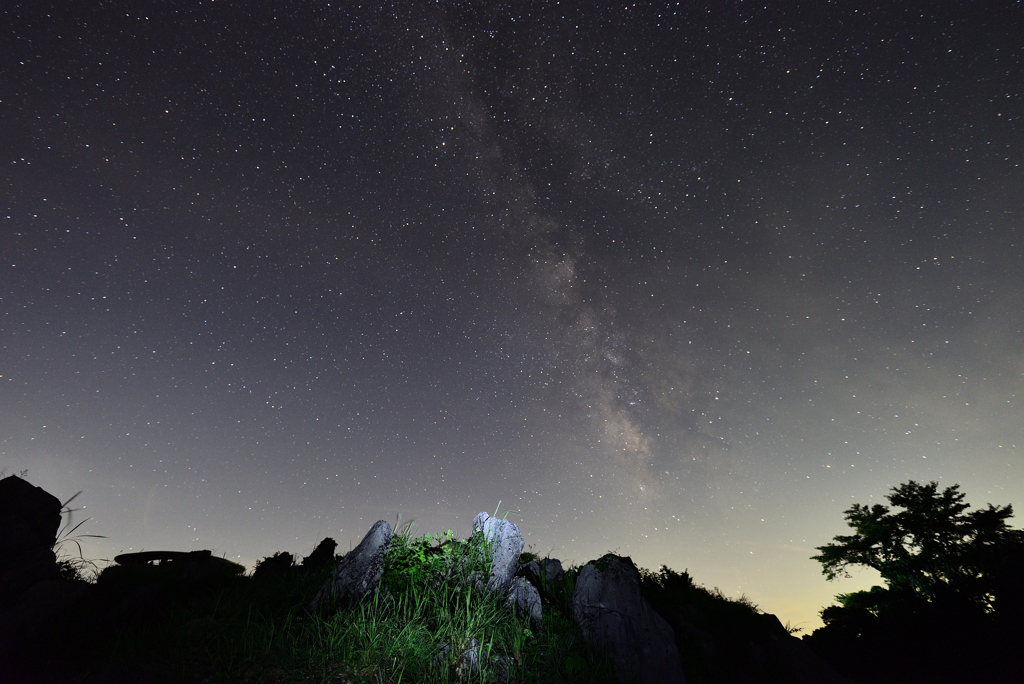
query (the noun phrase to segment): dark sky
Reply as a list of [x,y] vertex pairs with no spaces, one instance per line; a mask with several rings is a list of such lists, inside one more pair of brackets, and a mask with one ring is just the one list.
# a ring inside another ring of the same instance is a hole
[[845,528],[841,512],[854,502],[873,503],[906,479],[962,485],[970,504],[1024,504],[1024,7],[1021,3],[691,2],[652,5],[443,1],[414,3],[162,2],[4,3],[0,27],[0,465],[65,499],[79,490],[93,559],[129,550],[209,548],[248,564],[279,550],[305,555],[326,535],[347,549],[378,519],[414,521],[420,532],[467,532],[477,511],[508,513],[537,552],[580,563],[612,550],[650,568],[668,565],[808,628],[833,595],[871,582],[870,576],[829,585],[809,555]]

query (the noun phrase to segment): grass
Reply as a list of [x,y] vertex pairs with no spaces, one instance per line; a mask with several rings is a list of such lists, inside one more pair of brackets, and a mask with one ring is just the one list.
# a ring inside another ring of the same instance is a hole
[[[505,597],[473,589],[473,579],[485,581],[490,568],[484,540],[479,534],[467,540],[458,540],[452,535],[412,537],[410,524],[396,534],[386,559],[380,590],[351,610],[320,615],[309,613],[305,604],[328,573],[322,573],[301,592],[302,604],[272,608],[265,604],[249,611],[236,630],[223,631],[211,661],[246,663],[256,681],[271,674],[277,681],[482,682],[502,680],[524,682],[610,682],[608,662],[588,645],[571,619],[571,593],[550,593],[542,626],[534,633],[527,618],[518,616],[505,605]],[[478,667],[471,667],[466,652],[476,652]]]
[[[84,523],[88,522],[89,517],[74,525],[73,514],[82,509],[72,509],[69,504],[83,492],[79,490],[66,501],[61,504],[61,516],[67,516],[67,520],[58,531],[54,549],[57,554],[59,572],[62,579],[91,581],[98,577],[100,570],[97,564],[93,561],[85,558],[81,546],[81,541],[88,538],[107,538],[103,535],[89,534],[75,534]],[[65,550],[73,544],[77,550],[77,556]]]
[[[464,541],[451,534],[414,536],[408,524],[393,537],[379,589],[358,605],[343,611],[310,612],[309,604],[335,564],[316,569],[292,563],[271,577],[227,576],[198,586],[190,585],[171,564],[137,567],[111,566],[99,574],[89,612],[73,611],[60,624],[27,637],[31,643],[46,644],[68,632],[77,636],[45,654],[49,670],[62,673],[54,681],[238,682],[248,684],[284,684],[290,682],[511,682],[618,682],[609,658],[589,645],[572,619],[571,596],[578,568],[573,567],[558,581],[543,587],[544,615],[541,627],[532,630],[527,616],[517,616],[501,596],[473,589],[474,578],[486,584],[489,568],[486,541],[480,533]],[[522,562],[536,557],[523,553]]]

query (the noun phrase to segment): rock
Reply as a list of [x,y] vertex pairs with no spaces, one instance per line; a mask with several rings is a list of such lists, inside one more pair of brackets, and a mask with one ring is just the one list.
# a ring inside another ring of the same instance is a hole
[[531,625],[534,630],[539,630],[542,622],[542,608],[540,595],[536,587],[525,577],[516,577],[510,585],[507,604],[516,610],[517,614],[529,616]]
[[61,523],[62,504],[56,497],[16,476],[12,475],[0,480],[0,597],[10,601],[37,583],[60,578],[54,548]]
[[581,569],[577,578],[572,600],[574,617],[591,643],[607,652],[622,675],[646,684],[685,684],[685,679],[672,628],[654,611],[640,592],[639,574],[630,558],[608,554],[598,560],[589,562]]
[[393,530],[386,521],[382,520],[375,523],[356,548],[347,554],[321,588],[311,603],[311,610],[315,611],[323,607],[333,607],[344,609],[362,600],[366,595],[375,590],[383,574],[384,560],[392,542]]
[[200,587],[210,587],[219,585],[230,578],[245,572],[245,567],[225,558],[213,556],[211,550],[189,551],[181,558],[173,562],[181,566],[181,578],[183,585],[191,590]]
[[554,584],[558,580],[565,575],[561,562],[557,559],[546,558],[539,561],[532,561],[518,565],[517,577],[525,577],[538,591],[541,597],[547,601],[555,601],[558,593]]
[[187,551],[151,551],[122,554],[114,557],[116,564],[145,573],[138,576],[150,581],[175,582],[189,588],[217,583],[244,572],[244,566],[224,558],[213,556],[211,550]]
[[527,579],[532,585],[540,590],[544,589],[545,585],[541,577],[540,567],[537,561],[530,561],[526,563],[519,564],[516,575],[516,579],[523,578]]
[[506,592],[515,574],[519,558],[524,546],[524,539],[516,525],[504,519],[492,518],[485,512],[481,512],[474,518],[473,525],[474,533],[480,532],[486,541],[490,552],[491,567],[487,587],[489,591]]
[[539,561],[535,560],[524,563],[519,565],[519,573],[527,576],[536,583],[541,582],[546,584],[554,581],[561,577],[565,574],[560,561],[556,559],[545,558]]
[[254,581],[261,582],[271,581],[282,576],[292,568],[294,563],[294,559],[291,553],[285,552],[278,552],[271,556],[263,559],[259,562],[255,568],[252,576]]
[[331,537],[323,539],[310,555],[303,559],[302,564],[302,568],[313,569],[319,569],[334,563],[335,555],[336,543]]
[[554,582],[565,574],[560,560],[551,558],[544,558],[539,561],[539,566],[541,579],[545,584]]
[[729,681],[746,682],[766,681],[799,684],[840,684],[843,680],[803,642],[788,633],[776,616],[762,613],[743,614],[735,611],[728,622],[712,618],[689,604],[667,604],[657,606],[658,613],[667,620],[677,636],[677,647],[687,667],[704,672],[715,671],[726,662],[731,672]]
[[212,550],[192,551],[148,551],[116,555],[115,564],[104,568],[97,580],[96,588],[102,598],[112,609],[111,617],[123,625],[149,623],[166,619],[179,603],[197,595],[208,595],[218,592],[232,582],[234,577],[245,572],[245,567],[232,561],[212,555]]

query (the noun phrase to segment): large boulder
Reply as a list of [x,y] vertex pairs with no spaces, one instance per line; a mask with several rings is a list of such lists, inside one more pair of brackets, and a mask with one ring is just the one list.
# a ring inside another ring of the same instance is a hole
[[775,615],[737,610],[714,616],[708,605],[701,609],[686,603],[668,603],[657,606],[656,610],[672,626],[677,638],[677,647],[688,672],[714,673],[724,681],[749,682],[761,681],[794,684],[843,684],[843,679],[801,640],[789,634]]
[[19,596],[36,583],[60,578],[54,548],[62,518],[62,504],[56,497],[16,476],[12,475],[0,480],[0,596],[8,600]]
[[312,610],[334,607],[342,610],[353,605],[375,590],[383,574],[384,561],[393,539],[393,530],[386,521],[382,520],[375,523],[356,548],[346,554],[332,574],[325,582],[310,605]]
[[573,595],[573,616],[591,643],[607,652],[622,675],[645,684],[685,684],[685,679],[672,627],[654,611],[640,592],[639,573],[630,558],[608,554],[598,560],[587,563],[578,574]]
[[524,539],[516,525],[504,519],[490,517],[486,512],[481,512],[473,520],[473,531],[482,535],[488,546],[491,563],[490,573],[486,587],[489,591],[506,592],[516,573],[519,558],[524,546]]

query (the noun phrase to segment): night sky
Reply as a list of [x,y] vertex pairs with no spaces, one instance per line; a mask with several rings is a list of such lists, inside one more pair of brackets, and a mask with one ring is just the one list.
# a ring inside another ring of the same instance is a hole
[[827,583],[811,554],[846,528],[842,514],[853,502],[874,503],[906,479],[961,485],[972,505],[1024,503],[1024,9],[1021,3],[694,2],[649,4],[441,2],[314,2],[3,3],[0,25],[0,466],[65,499],[77,492],[79,531],[108,537],[84,542],[85,557],[108,560],[121,551],[209,549],[248,565],[279,550],[306,556],[325,535],[347,551],[378,518],[466,536],[476,512],[507,513],[536,552],[579,564],[613,550],[652,570],[665,564],[807,629],[835,593],[868,587],[878,576]]

